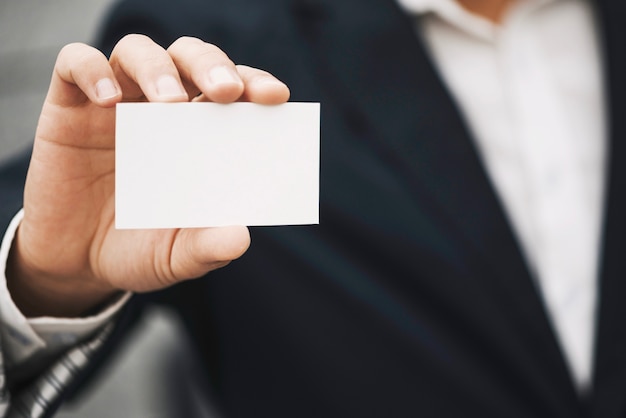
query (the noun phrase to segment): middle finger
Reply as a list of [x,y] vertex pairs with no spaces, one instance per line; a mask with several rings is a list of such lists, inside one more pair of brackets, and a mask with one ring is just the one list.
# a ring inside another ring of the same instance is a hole
[[148,101],[171,102],[187,101],[189,99],[180,79],[177,68],[169,54],[160,46],[145,35],[126,35],[116,46],[112,52],[110,62],[119,83],[122,89],[125,100],[141,100],[145,97]]

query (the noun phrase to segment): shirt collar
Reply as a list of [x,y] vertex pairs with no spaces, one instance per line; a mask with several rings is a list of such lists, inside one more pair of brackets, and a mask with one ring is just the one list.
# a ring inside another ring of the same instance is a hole
[[[451,14],[460,14],[458,13],[472,14],[464,8],[455,0],[397,0],[403,9],[410,13],[419,15],[428,13],[430,12],[444,16]],[[532,3],[540,5],[554,1],[555,0],[521,0],[525,3]]]
[[429,12],[440,13],[447,10],[448,11],[461,7],[455,0],[397,0],[400,5],[408,12],[415,14],[425,14]]
[[[500,27],[489,20],[467,10],[455,0],[396,0],[403,10],[413,16],[434,15],[464,31],[486,40],[492,40]],[[533,9],[558,0],[522,0],[518,3],[513,5],[511,13],[520,12],[520,9]]]
[[429,15],[434,16],[466,32],[483,39],[488,40],[492,40],[498,27],[493,23],[485,18],[470,12],[463,7],[455,0],[396,0],[399,4],[408,14],[416,16],[425,16]]

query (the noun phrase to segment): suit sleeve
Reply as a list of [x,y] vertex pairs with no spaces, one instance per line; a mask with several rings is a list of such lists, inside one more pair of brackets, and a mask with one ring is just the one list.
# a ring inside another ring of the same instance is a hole
[[[53,413],[66,392],[71,388],[73,381],[77,380],[87,369],[90,362],[106,343],[115,327],[115,322],[111,320],[115,313],[106,313],[95,321],[87,319],[84,324],[72,327],[77,341],[60,338],[71,334],[62,331],[69,329],[67,321],[62,321],[51,328],[47,323],[48,319],[35,320],[32,324],[21,315],[11,300],[6,289],[6,283],[3,279],[0,312],[2,317],[0,333],[0,416],[15,417],[42,417]],[[3,244],[0,248],[0,263],[4,267],[14,232],[20,219],[19,213],[23,199],[23,189],[30,153],[28,149],[24,154],[15,157],[7,162],[0,170],[0,222],[3,238]],[[43,329],[57,332],[50,332],[42,338],[40,334]]]

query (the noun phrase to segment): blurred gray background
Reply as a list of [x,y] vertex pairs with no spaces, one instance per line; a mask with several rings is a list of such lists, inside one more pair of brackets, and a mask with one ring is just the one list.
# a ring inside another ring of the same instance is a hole
[[[112,0],[0,0],[0,102],[0,163],[29,145],[33,138],[39,113],[58,51],[67,43],[79,41],[91,43],[98,29],[101,18],[113,2]],[[106,369],[98,383],[77,402],[63,407],[58,416],[62,418],[88,417],[92,418],[109,417],[204,417],[215,416],[198,392],[196,363],[175,315],[163,310],[151,310],[115,358],[115,362]]]
[[69,0],[40,1],[35,0],[0,0],[0,87],[0,159],[4,159],[31,141],[43,99],[46,93],[48,84],[57,53],[63,45],[74,41],[90,42],[97,30],[100,19],[113,1],[109,0],[89,0],[85,1]]

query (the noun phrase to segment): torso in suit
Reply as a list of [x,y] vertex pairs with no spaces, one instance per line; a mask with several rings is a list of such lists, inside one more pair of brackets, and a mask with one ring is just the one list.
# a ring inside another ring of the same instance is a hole
[[322,102],[321,215],[320,226],[252,228],[252,247],[241,259],[201,280],[188,282],[150,297],[176,307],[198,347],[219,407],[226,417],[611,417],[626,416],[626,328],[621,321],[626,315],[626,263],[622,254],[626,237],[625,171],[618,163],[626,157],[624,118],[619,117],[626,91],[626,55],[624,22],[626,8],[621,1],[598,1],[598,12],[604,33],[610,97],[611,134],[608,197],[601,267],[601,297],[593,392],[582,397],[576,392],[529,271],[459,113],[415,33],[413,23],[392,0],[266,0],[167,1],[129,0],[119,5],[111,15],[101,41],[105,50],[129,32],[147,33],[165,46],[182,34],[196,36],[221,46],[235,62],[267,69],[290,85],[293,100]]

